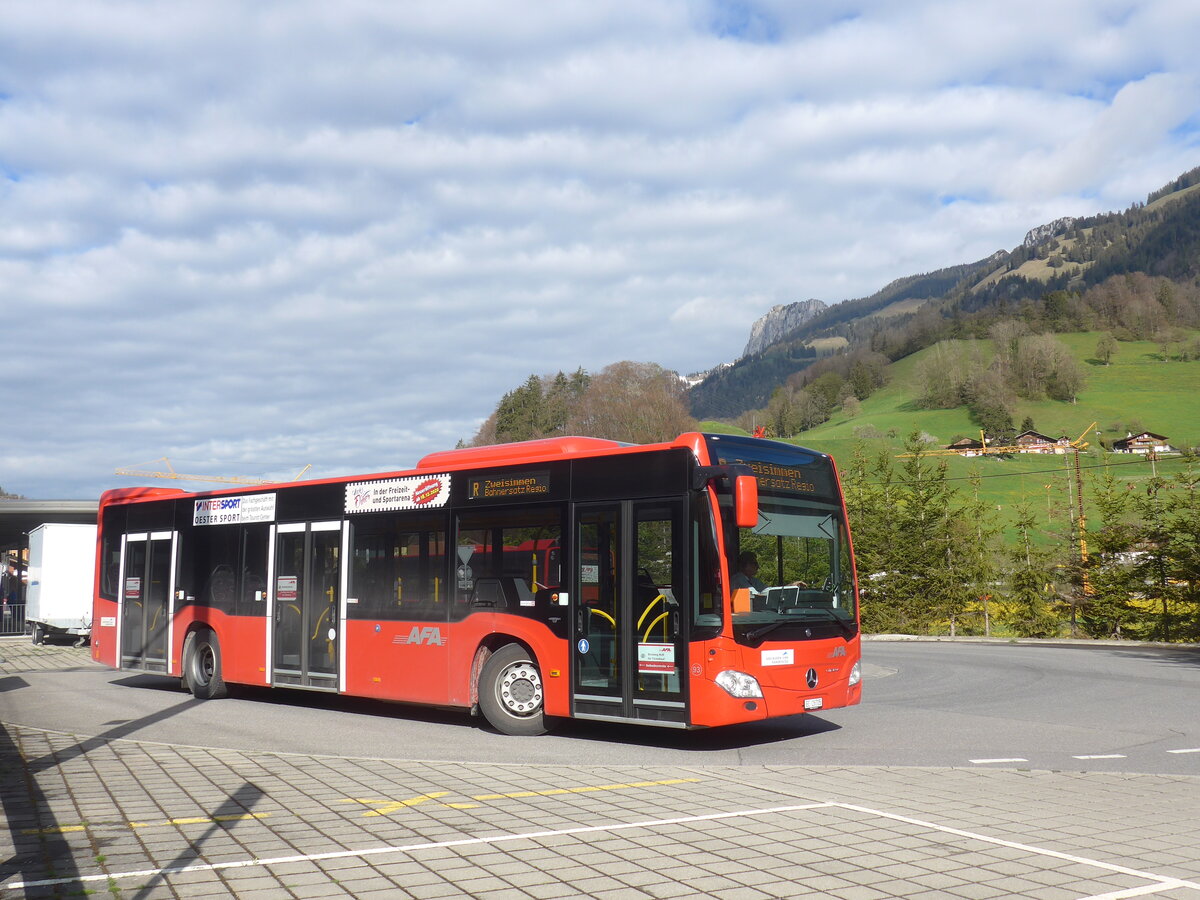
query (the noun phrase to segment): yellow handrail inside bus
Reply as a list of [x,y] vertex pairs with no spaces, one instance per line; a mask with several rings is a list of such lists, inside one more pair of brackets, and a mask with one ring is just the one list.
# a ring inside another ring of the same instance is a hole
[[614,617],[602,610],[593,608],[589,608],[591,613],[599,615],[608,620],[615,630],[616,628],[616,622]]
[[637,627],[640,629],[645,618],[659,601],[667,602],[667,599],[664,594],[660,593],[647,605],[637,623]]
[[647,629],[643,638],[643,643],[648,643],[650,638],[650,633],[658,622],[663,621],[664,625],[664,641],[668,640],[667,625],[667,621],[669,618],[669,611],[665,610],[660,615],[653,620]]
[[330,611],[330,607],[326,607],[322,612],[315,625],[313,634],[311,640],[316,640],[320,630],[323,621]]

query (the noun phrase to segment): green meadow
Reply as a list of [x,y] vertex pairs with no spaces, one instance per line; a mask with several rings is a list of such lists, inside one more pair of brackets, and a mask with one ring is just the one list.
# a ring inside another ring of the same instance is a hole
[[[1018,401],[1013,418],[1018,426],[1029,415],[1037,431],[1053,437],[1066,436],[1089,444],[1078,456],[1084,487],[1084,515],[1092,520],[1091,481],[1108,467],[1117,478],[1133,483],[1135,489],[1154,474],[1171,475],[1187,464],[1178,457],[1164,456],[1153,462],[1137,455],[1105,452],[1099,446],[1145,429],[1168,437],[1175,448],[1200,447],[1200,361],[1182,361],[1174,356],[1166,359],[1155,342],[1120,342],[1108,366],[1094,356],[1100,332],[1055,335],[1077,356],[1087,380],[1075,403],[1051,401]],[[918,367],[931,348],[892,364],[890,382],[861,403],[861,411],[851,418],[840,411],[824,424],[790,438],[793,442],[832,454],[844,470],[856,445],[864,445],[871,455],[889,454],[898,468],[903,464],[904,440],[915,431],[931,437],[930,450],[943,448],[958,437],[978,437],[979,431],[965,407],[947,410],[921,410],[915,403],[921,392],[917,376]],[[1026,504],[1038,517],[1042,542],[1053,542],[1069,535],[1076,505],[1075,453],[1056,454],[1018,454],[1008,457],[943,456],[952,485],[965,492],[975,490],[970,479],[977,476],[980,495],[995,509],[1009,536],[1016,508]],[[980,342],[985,357],[990,354],[990,342]],[[1190,332],[1185,341],[1191,342],[1200,332]],[[702,428],[718,427],[713,423],[702,423]]]

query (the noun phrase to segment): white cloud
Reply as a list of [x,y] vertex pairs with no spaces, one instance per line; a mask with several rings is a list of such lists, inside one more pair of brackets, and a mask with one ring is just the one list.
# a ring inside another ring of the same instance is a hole
[[21,409],[20,435],[0,449],[0,485],[33,496],[89,496],[120,482],[112,468],[168,454],[181,470],[290,476],[310,462],[316,475],[398,468],[472,433],[503,393],[534,373],[601,367],[622,358],[652,360],[687,373],[739,354],[751,322],[773,305],[814,296],[830,302],[870,293],[895,277],[975,259],[1018,242],[1028,228],[1058,216],[1126,206],[1197,163],[1198,18],[1184,2],[861,2],[849,16],[840,2],[687,3],[682,0],[490,4],[464,0],[412,7],[374,2],[182,4],[150,17],[139,3],[56,0],[8,9],[0,40],[0,293],[6,312],[4,372]]

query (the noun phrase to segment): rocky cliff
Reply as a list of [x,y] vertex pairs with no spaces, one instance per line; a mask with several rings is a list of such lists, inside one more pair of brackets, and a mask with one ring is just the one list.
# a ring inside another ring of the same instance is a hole
[[1076,221],[1075,217],[1063,217],[1030,230],[1025,237],[1022,246],[1028,248],[1032,248],[1051,239],[1051,238],[1065,233],[1073,227]]
[[762,317],[756,321],[752,327],[749,341],[743,353],[743,357],[757,353],[795,330],[826,308],[826,304],[818,299],[811,299],[784,305],[775,305]]

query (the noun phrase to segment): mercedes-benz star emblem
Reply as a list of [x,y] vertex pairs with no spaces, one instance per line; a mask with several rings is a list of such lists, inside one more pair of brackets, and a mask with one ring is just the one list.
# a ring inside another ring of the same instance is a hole
[[813,668],[809,668],[806,674],[806,682],[809,689],[815,689],[818,684],[818,676],[816,670]]

